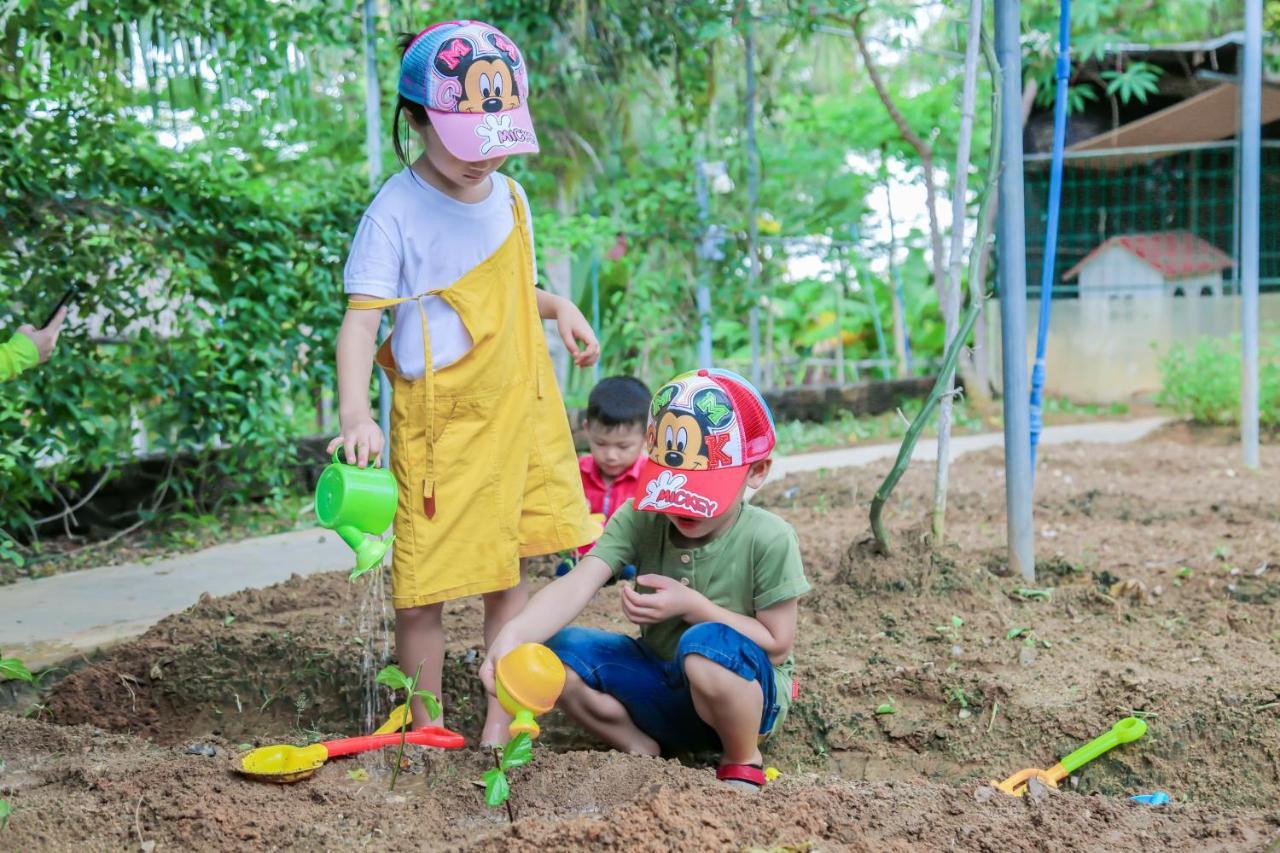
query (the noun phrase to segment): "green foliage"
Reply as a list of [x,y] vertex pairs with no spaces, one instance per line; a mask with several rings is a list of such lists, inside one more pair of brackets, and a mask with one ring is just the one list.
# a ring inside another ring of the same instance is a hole
[[0,660],[0,680],[21,680],[29,682],[34,682],[34,675],[28,670],[22,660],[17,658],[5,658]]
[[4,830],[7,826],[8,821],[11,814],[11,807],[7,800],[0,799],[0,831]]
[[[1240,412],[1241,364],[1241,343],[1238,335],[1227,338],[1201,338],[1192,345],[1176,344],[1160,363],[1162,387],[1157,401],[1182,416],[1203,424],[1238,424]],[[1280,429],[1280,333],[1263,334],[1260,344],[1259,421],[1265,428]]]
[[1134,99],[1146,104],[1148,94],[1154,94],[1158,89],[1158,79],[1160,70],[1157,66],[1144,62],[1131,62],[1122,70],[1101,72],[1102,79],[1107,81],[1106,94],[1119,96],[1122,104]]
[[[1076,0],[1072,3],[1071,50],[1076,63],[1094,63],[1107,57],[1116,67],[1098,72],[1075,73],[1068,86],[1068,110],[1075,114],[1104,94],[1126,104],[1133,99],[1145,104],[1148,96],[1156,92],[1161,69],[1149,63],[1129,60],[1118,47],[1125,44],[1167,44],[1211,38],[1239,28],[1239,4],[1224,4],[1214,0],[1165,0],[1157,4],[1136,5],[1115,0]],[[1024,71],[1038,83],[1037,102],[1044,107],[1052,106],[1055,96],[1055,71],[1060,5],[1058,0],[1032,0],[1021,5],[1024,34]]]
[[485,787],[485,802],[490,807],[496,807],[507,802],[510,794],[510,785],[507,772],[531,762],[533,758],[531,737],[528,733],[522,732],[512,737],[501,750],[496,767],[485,772],[482,777]]

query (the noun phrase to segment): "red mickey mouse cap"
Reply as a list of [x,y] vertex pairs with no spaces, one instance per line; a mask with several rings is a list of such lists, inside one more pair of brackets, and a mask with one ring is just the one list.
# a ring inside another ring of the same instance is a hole
[[469,20],[455,20],[434,25],[417,34],[402,58],[399,94],[426,107],[430,121],[449,152],[468,163],[505,155],[538,152],[539,148],[528,106],[527,70],[522,53],[510,38],[488,23]]
[[705,369],[680,375],[661,388],[652,400],[646,438],[647,460],[643,468],[635,495],[635,509],[691,518],[714,518],[732,508],[753,463],[769,458],[777,440],[771,413],[761,394],[744,378],[727,370]]

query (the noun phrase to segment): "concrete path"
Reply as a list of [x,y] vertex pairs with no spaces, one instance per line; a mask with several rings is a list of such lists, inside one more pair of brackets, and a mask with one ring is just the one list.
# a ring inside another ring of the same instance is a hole
[[285,580],[295,573],[303,575],[352,567],[352,553],[334,533],[316,528],[242,541],[151,563],[134,563],[68,572],[0,587],[0,655],[21,658],[34,671],[137,636],[164,617],[192,606],[205,591],[217,597],[249,588],[265,587]]
[[[1155,417],[1136,420],[1077,424],[1046,427],[1041,433],[1040,446],[1074,443],[1119,444],[1135,442],[1145,437],[1167,422],[1166,418]],[[775,459],[771,478],[807,471],[863,466],[883,460],[892,460],[898,455],[899,443],[829,450]],[[950,447],[952,460],[967,453],[1003,446],[1003,435],[999,433],[953,436]],[[933,461],[937,456],[937,442],[935,438],[921,438],[914,449],[911,459]]]
[[[35,671],[137,636],[166,616],[192,606],[205,591],[217,597],[248,588],[266,587],[293,575],[350,569],[353,555],[335,534],[316,528],[243,541],[152,563],[137,563],[71,572],[0,587],[0,656],[21,658]],[[1087,443],[1116,444],[1138,441],[1163,424],[1162,418],[1049,427],[1042,433],[1041,444]],[[833,450],[776,459],[773,477],[806,471],[860,466],[896,457],[897,443]],[[965,453],[1002,446],[1001,433],[958,436],[952,440],[952,459]],[[921,439],[912,458],[924,460],[936,459],[936,439]]]

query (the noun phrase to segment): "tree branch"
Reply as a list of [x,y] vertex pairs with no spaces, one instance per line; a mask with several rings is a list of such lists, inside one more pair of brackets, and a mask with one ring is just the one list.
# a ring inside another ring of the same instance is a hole
[[942,236],[937,214],[937,191],[934,173],[934,157],[932,147],[912,129],[892,98],[868,50],[861,22],[863,12],[861,10],[850,23],[859,52],[876,93],[903,138],[916,152],[921,161],[926,192],[927,209],[929,221],[932,277],[941,304],[945,303],[945,269]]

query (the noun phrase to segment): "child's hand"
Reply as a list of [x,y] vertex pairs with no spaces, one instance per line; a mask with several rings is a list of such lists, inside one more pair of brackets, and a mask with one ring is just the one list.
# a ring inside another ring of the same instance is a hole
[[[580,368],[594,365],[599,356],[599,343],[591,326],[574,303],[566,299],[560,299],[556,318],[558,331],[576,366]],[[579,342],[583,348],[579,350]]]
[[650,594],[642,594],[627,586],[621,586],[622,607],[627,619],[637,625],[653,624],[675,618],[684,618],[706,600],[701,594],[678,581],[662,575],[648,574],[636,578],[636,583],[657,590]]
[[346,463],[366,468],[371,460],[376,467],[380,465],[381,455],[384,445],[384,437],[378,425],[370,417],[366,416],[349,427],[345,422],[342,426],[342,434],[332,440],[329,444],[326,452],[331,454],[341,445],[344,449]]
[[501,632],[486,652],[486,658],[479,671],[479,675],[486,690],[490,695],[496,695],[495,665],[497,661],[521,644],[504,636]]

